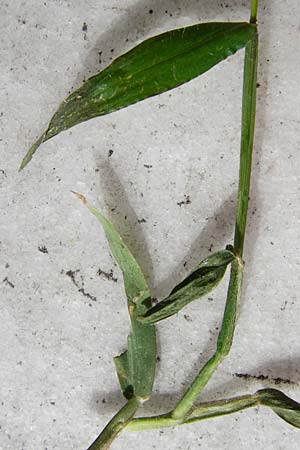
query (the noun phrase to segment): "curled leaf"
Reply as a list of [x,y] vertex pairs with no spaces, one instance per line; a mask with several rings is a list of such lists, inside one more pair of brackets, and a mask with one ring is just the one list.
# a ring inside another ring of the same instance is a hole
[[227,267],[236,257],[232,250],[227,249],[214,253],[202,261],[191,274],[187,277],[173,289],[169,296],[147,311],[140,319],[142,323],[155,323],[173,315],[180,311],[184,307],[191,302],[202,297],[210,292],[216,287],[223,277]]
[[287,396],[279,390],[273,389],[263,389],[257,392],[259,398],[259,403],[265,406],[269,407],[280,417],[288,423],[296,428],[300,428],[300,404]]
[[156,337],[154,325],[143,324],[137,320],[137,316],[144,313],[151,305],[149,290],[143,274],[137,262],[112,223],[95,208],[80,194],[73,192],[88,208],[97,218],[100,222],[103,228],[112,252],[123,274],[125,288],[131,322],[132,331],[128,339],[128,350],[119,356],[115,358],[115,363],[121,388],[126,398],[131,398],[133,395],[144,399],[149,397],[151,393],[154,380],[156,363]]
[[144,41],[127,53],[116,59],[109,67],[90,78],[77,90],[64,100],[52,118],[47,129],[30,149],[23,160],[19,170],[24,168],[31,159],[41,143],[46,141],[62,131],[89,119],[110,113],[155,95],[160,94],[181,85],[202,74],[218,63],[245,46],[250,39],[256,34],[256,26],[248,23],[224,23],[220,22],[199,24],[179,29],[172,30]]

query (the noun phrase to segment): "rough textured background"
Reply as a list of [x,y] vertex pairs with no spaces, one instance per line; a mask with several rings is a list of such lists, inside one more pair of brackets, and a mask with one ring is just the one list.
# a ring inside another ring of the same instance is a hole
[[[238,53],[188,85],[106,117],[90,121],[64,133],[43,145],[27,169],[18,175],[17,170],[24,153],[44,128],[60,101],[85,78],[106,66],[112,59],[146,37],[167,29],[208,20],[247,20],[250,1],[140,1],[76,0],[28,1],[2,0],[0,6],[1,52],[0,119],[1,123],[0,196],[1,207],[0,244],[1,327],[0,332],[1,373],[0,448],[4,450],[86,449],[109,418],[123,403],[111,358],[125,348],[128,322],[121,276],[111,257],[99,224],[69,192],[74,189],[84,194],[113,220],[138,259],[155,294],[160,298],[211,250],[223,248],[232,239],[237,185],[243,51]],[[299,281],[300,114],[299,65],[300,26],[298,0],[284,1],[261,2],[261,35],[257,127],[249,225],[246,250],[247,272],[238,326],[232,352],[203,393],[203,400],[251,392],[263,386],[274,386],[274,377],[286,380],[278,386],[300,402],[300,316]],[[151,414],[165,411],[173,406],[214,348],[223,308],[226,285],[225,281],[213,295],[188,307],[177,317],[159,324],[160,359],[153,398],[142,413]],[[113,445],[114,449],[249,449],[295,450],[299,448],[299,433],[266,409],[253,410],[183,428],[123,435]],[[99,270],[113,273],[110,279],[97,274]],[[237,373],[251,375],[239,379]],[[256,380],[261,374],[269,380]]]

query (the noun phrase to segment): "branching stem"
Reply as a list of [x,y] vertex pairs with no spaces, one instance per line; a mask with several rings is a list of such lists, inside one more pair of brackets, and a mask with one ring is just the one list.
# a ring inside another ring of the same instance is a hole
[[146,430],[169,427],[186,424],[230,414],[252,407],[259,405],[259,396],[255,393],[254,395],[250,395],[204,403],[201,404],[196,408],[183,420],[173,418],[171,413],[165,415],[132,419],[124,430],[132,432]]
[[[106,450],[118,434],[125,428],[130,431],[137,431],[145,429],[158,428],[188,423],[233,412],[256,405],[258,401],[256,395],[242,397],[203,404],[194,410],[194,405],[203,389],[218,366],[228,354],[231,348],[237,318],[238,306],[241,293],[243,277],[243,264],[242,260],[245,236],[250,185],[252,156],[254,137],[256,102],[256,93],[258,46],[257,33],[246,46],[245,55],[242,116],[242,122],[238,202],[234,242],[234,249],[237,255],[236,259],[232,263],[231,272],[224,315],[215,353],[200,371],[195,380],[179,402],[173,411],[165,415],[147,418],[132,419],[140,404],[139,400],[134,397],[119,411],[88,450]],[[255,24],[257,20],[258,0],[252,0],[250,22]]]

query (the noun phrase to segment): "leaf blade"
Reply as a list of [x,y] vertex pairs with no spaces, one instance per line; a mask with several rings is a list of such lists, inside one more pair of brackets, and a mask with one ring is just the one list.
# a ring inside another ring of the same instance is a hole
[[128,52],[118,58],[108,67],[85,82],[82,87],[77,90],[64,100],[52,118],[48,127],[42,136],[30,149],[21,163],[20,170],[26,166],[33,156],[40,144],[44,142],[61,132],[91,118],[107,114],[156,95],[160,94],[183,84],[200,75],[229,56],[245,46],[256,32],[255,25],[241,22],[233,23],[214,22],[194,25],[170,31],[146,40]]
[[103,228],[111,250],[123,274],[125,289],[126,293],[131,324],[131,333],[128,339],[128,350],[123,353],[114,359],[120,383],[124,396],[128,399],[134,396],[141,398],[148,398],[151,393],[154,380],[156,364],[156,335],[154,326],[141,324],[136,317],[144,313],[151,306],[150,293],[143,274],[136,260],[121,238],[113,224],[95,208],[80,194],[73,192],[87,207],[99,221]]
[[139,320],[143,323],[154,323],[167,318],[179,312],[184,307],[191,302],[198,299],[212,291],[219,283],[222,279],[225,273],[227,267],[236,257],[232,251],[226,249],[219,251],[200,262],[196,269],[178,285],[171,291],[170,295],[156,305],[149,309]]

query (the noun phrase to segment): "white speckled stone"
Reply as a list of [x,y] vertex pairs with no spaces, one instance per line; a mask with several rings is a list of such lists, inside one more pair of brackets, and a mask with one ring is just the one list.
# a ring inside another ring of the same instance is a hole
[[[110,254],[101,229],[96,221],[70,193],[71,189],[80,191],[113,220],[140,263],[155,295],[162,298],[211,249],[219,249],[232,240],[237,187],[243,55],[241,51],[199,78],[173,91],[105,117],[92,120],[61,134],[42,146],[26,170],[17,173],[19,164],[27,149],[41,132],[61,100],[85,78],[105,67],[111,60],[145,38],[168,29],[208,20],[248,20],[249,1],[185,0],[181,1],[37,0],[26,1],[2,0],[0,6],[1,54],[0,61],[0,256],[1,321],[0,334],[0,450],[85,450],[108,420],[123,403],[112,359],[125,348],[129,325],[121,276]],[[206,400],[253,392],[259,387],[274,386],[272,381],[236,378],[236,373],[287,379],[293,382],[276,386],[300,402],[300,277],[300,207],[300,94],[299,85],[300,63],[299,1],[262,2],[260,18],[261,36],[256,143],[246,252],[247,270],[239,321],[232,351],[204,392],[202,398]],[[159,364],[153,398],[144,408],[143,414],[162,413],[171,408],[214,349],[224,305],[227,278],[211,296],[189,306],[177,317],[159,324]],[[266,409],[254,409],[227,417],[175,429],[121,435],[112,449],[269,450],[299,450],[299,433]],[[100,270],[112,272],[117,282],[96,274]],[[178,206],[187,196],[191,199],[189,204]]]

